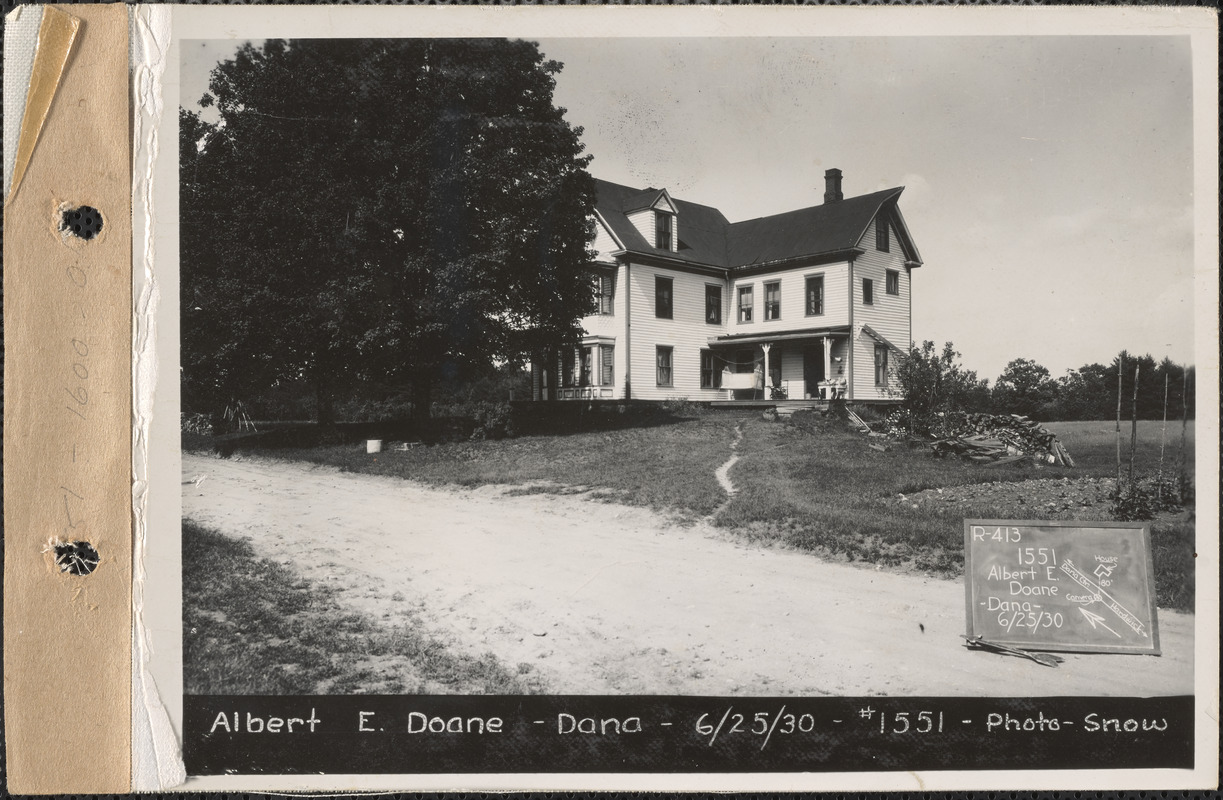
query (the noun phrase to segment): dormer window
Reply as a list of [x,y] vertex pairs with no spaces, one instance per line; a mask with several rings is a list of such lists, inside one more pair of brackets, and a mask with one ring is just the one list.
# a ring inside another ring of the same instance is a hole
[[672,230],[672,219],[669,213],[661,211],[656,211],[655,238],[655,247],[659,249],[671,250]]

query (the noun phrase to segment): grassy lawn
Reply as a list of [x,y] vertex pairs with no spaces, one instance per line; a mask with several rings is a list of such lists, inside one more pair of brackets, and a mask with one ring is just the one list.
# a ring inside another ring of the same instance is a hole
[[[745,422],[742,458],[731,473],[740,492],[716,521],[758,541],[781,544],[833,558],[950,577],[963,573],[963,518],[1057,519],[1108,519],[1106,514],[1000,505],[994,502],[916,507],[898,498],[924,490],[990,482],[1111,476],[1115,474],[1115,442],[1095,431],[1104,423],[1061,423],[1051,426],[1079,464],[1077,468],[1038,466],[1027,462],[1001,467],[986,467],[957,459],[933,459],[926,448],[895,447],[886,453],[869,448],[864,437],[833,421],[796,417],[797,425],[771,423],[754,416]],[[1165,607],[1192,609],[1194,525],[1190,522],[1155,522],[1152,533],[1158,602]],[[1159,458],[1159,425],[1140,425],[1135,474],[1156,471]],[[1167,468],[1173,468],[1173,449],[1165,453]]]
[[369,455],[361,444],[265,452],[270,456],[332,465],[348,471],[399,477],[437,485],[534,484],[523,492],[560,492],[583,486],[596,490],[595,495],[620,502],[699,516],[710,514],[725,498],[714,476],[714,469],[728,457],[733,418],[712,414],[671,424],[553,436],[532,436],[494,441],[449,443]]
[[[1076,473],[1112,478],[1116,473],[1116,421],[1046,422],[1043,426],[1059,437],[1076,462]],[[1159,421],[1139,421],[1135,461],[1135,474],[1152,474],[1160,468],[1160,454],[1163,423]],[[1167,425],[1162,467],[1166,471],[1175,470],[1181,450],[1181,422],[1170,420]],[[1186,435],[1186,462],[1189,474],[1193,474],[1195,424],[1189,420]],[[1123,470],[1128,470],[1131,428],[1131,422],[1123,421],[1121,434]]]
[[291,569],[255,556],[249,544],[184,521],[183,536],[183,570],[184,626],[184,691],[189,694],[308,694],[409,693],[517,694],[541,691],[505,670],[490,654],[477,660],[449,652],[443,643],[427,638],[409,626],[384,624],[343,610],[331,589],[301,580]]
[[[743,424],[740,460],[729,473],[738,491],[713,522],[757,542],[787,546],[829,558],[947,577],[958,577],[963,567],[962,520],[966,517],[1028,519],[1107,518],[1098,509],[1078,517],[1075,509],[1046,510],[1028,505],[1009,506],[987,500],[967,504],[911,506],[898,498],[924,490],[993,482],[1114,476],[1115,472],[1115,422],[1049,423],[1078,464],[1076,469],[1023,462],[994,468],[955,459],[935,459],[927,448],[892,444],[889,453],[871,449],[866,438],[835,418],[800,413],[790,422],[764,420],[758,412],[717,409],[656,426],[554,436],[532,436],[500,441],[454,443],[372,455],[354,445],[271,451],[267,455],[332,465],[350,471],[399,477],[438,485],[527,484],[520,492],[564,492],[590,488],[594,497],[645,506],[690,519],[714,514],[726,498],[714,478],[714,470],[730,456],[735,425]],[[1153,524],[1153,546],[1159,603],[1166,607],[1192,609],[1194,523],[1163,521]],[[1135,474],[1154,474],[1160,463],[1160,422],[1141,422]],[[1174,471],[1180,445],[1180,422],[1169,424],[1164,470]],[[1123,423],[1123,457],[1128,465],[1129,423]],[[1192,428],[1190,424],[1188,462],[1192,473]]]

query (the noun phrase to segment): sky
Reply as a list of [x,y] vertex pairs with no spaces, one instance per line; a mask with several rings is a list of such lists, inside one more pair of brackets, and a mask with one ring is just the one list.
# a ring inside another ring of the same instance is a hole
[[[925,263],[913,277],[913,339],[955,343],[964,366],[993,381],[1015,357],[1033,359],[1057,375],[1091,362],[1107,363],[1122,349],[1193,364],[1193,160],[1190,45],[1187,36],[902,37],[832,38],[542,39],[541,51],[565,65],[557,79],[555,101],[582,132],[594,176],[632,186],[665,188],[679,198],[718,207],[732,222],[822,203],[825,169],[840,168],[846,197],[904,185],[900,208]],[[184,103],[204,94],[208,68],[233,51],[234,43],[185,43],[182,67]]]

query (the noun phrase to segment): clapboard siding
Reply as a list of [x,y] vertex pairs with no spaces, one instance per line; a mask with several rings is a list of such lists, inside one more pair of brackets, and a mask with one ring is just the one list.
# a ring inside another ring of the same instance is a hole
[[580,324],[587,334],[601,336],[621,336],[623,331],[624,305],[623,291],[624,269],[623,265],[618,265],[615,269],[613,277],[613,301],[612,314],[608,315],[600,314],[592,314],[581,319]]
[[610,262],[615,259],[611,254],[620,250],[614,239],[605,228],[602,223],[596,220],[595,225],[595,236],[592,246],[596,254],[594,260],[604,262]]
[[[655,209],[646,209],[628,214],[625,216],[641,234],[650,246],[655,245],[656,219]],[[671,214],[671,221],[672,228],[670,245],[667,249],[675,251],[675,242],[678,236],[679,226],[681,222],[677,214]],[[665,203],[661,205],[660,210],[666,211]]]
[[651,209],[646,209],[625,215],[628,220],[638,231],[644,238],[647,243],[652,246],[655,240],[655,212]]
[[[625,270],[623,264],[616,264],[613,281],[613,311],[612,315],[592,314],[582,319],[579,324],[587,335],[613,339],[614,357],[614,381],[612,386],[614,397],[618,399],[623,397],[625,366],[624,340],[625,314],[624,276]],[[601,223],[596,221],[596,234],[593,246],[597,253],[596,261],[611,262],[615,259],[609,254],[620,249]]]
[[[700,388],[700,350],[708,348],[709,338],[725,333],[725,325],[712,325],[705,322],[705,287],[707,283],[722,283],[719,279],[647,265],[633,264],[630,290],[632,307],[632,363],[631,386],[633,399],[661,399],[685,397],[691,399],[711,400],[725,398],[725,391]],[[669,277],[673,282],[673,315],[670,320],[655,317],[655,280],[656,276]],[[673,386],[661,387],[656,384],[656,346],[673,347]],[[723,293],[724,321],[726,300],[724,288]]]
[[[848,324],[848,300],[846,286],[848,278],[848,262],[840,262],[814,267],[804,267],[734,279],[732,283],[730,308],[731,314],[727,327],[730,334],[745,334],[844,325]],[[806,278],[815,275],[824,275],[824,314],[816,316],[806,316]],[[780,291],[781,312],[779,320],[764,320],[764,284],[777,281],[781,282]],[[739,322],[738,291],[741,286],[753,287],[753,322]]]
[[624,351],[626,310],[626,297],[624,289],[626,268],[623,264],[618,264],[615,270],[613,285],[613,311],[612,315],[592,314],[579,321],[586,336],[595,336],[613,339],[614,351],[614,396],[616,400],[623,397],[626,368],[626,355]]
[[[865,252],[854,261],[854,321],[856,326],[867,325],[902,351],[907,352],[912,338],[910,315],[911,274],[905,263],[902,247],[893,230],[889,230],[889,253],[876,250],[876,222],[871,222],[859,245]],[[895,399],[895,394],[875,386],[874,353],[875,339],[863,333],[854,344],[854,399]],[[889,295],[886,291],[886,272],[889,268],[899,273],[899,295]],[[862,279],[874,280],[873,305],[866,305],[862,301]],[[889,365],[894,366],[896,362],[896,353],[889,355]]]

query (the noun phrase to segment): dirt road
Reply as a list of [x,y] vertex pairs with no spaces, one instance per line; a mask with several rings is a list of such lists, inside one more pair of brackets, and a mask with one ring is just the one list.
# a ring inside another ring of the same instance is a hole
[[395,479],[343,473],[325,467],[261,460],[227,460],[184,454],[183,516],[232,535],[249,537],[259,555],[289,564],[306,578],[339,588],[343,601],[379,620],[415,612],[434,635],[474,654],[491,651],[508,667],[537,675],[552,694],[829,695],[954,695],[991,696],[1192,694],[1192,616],[1161,609],[1159,620],[1163,657],[1068,654],[1060,668],[1047,668],[1026,659],[967,651],[958,635],[964,632],[964,591],[961,583],[827,563],[807,554],[745,545],[709,526],[679,526],[650,511],[556,495],[506,496],[506,489],[438,490]]

